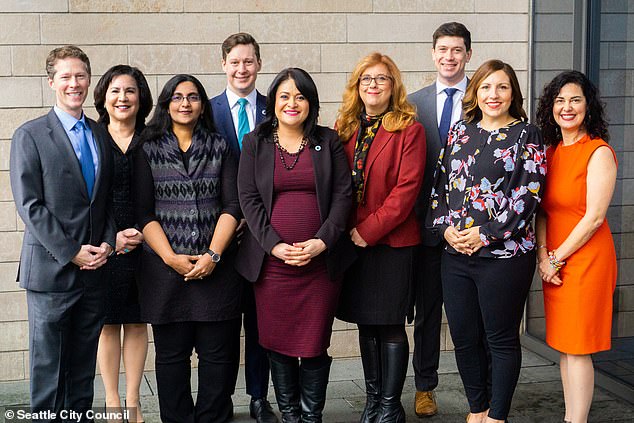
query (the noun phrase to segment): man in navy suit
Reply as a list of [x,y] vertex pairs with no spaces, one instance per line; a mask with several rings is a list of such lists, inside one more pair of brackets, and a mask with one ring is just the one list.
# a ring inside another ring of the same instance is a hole
[[[255,89],[257,75],[261,68],[261,62],[259,45],[251,35],[246,33],[237,33],[229,36],[222,44],[222,67],[227,77],[227,89],[210,100],[215,124],[218,131],[229,143],[238,157],[242,148],[242,137],[253,130],[264,117],[266,102],[266,98]],[[250,407],[250,415],[259,423],[274,423],[279,422],[267,400],[269,380],[269,364],[266,351],[259,345],[259,341],[253,288],[251,283],[245,281],[244,299],[245,371],[246,393],[251,396]]]
[[440,26],[433,34],[432,56],[437,72],[437,78],[434,83],[415,92],[409,96],[409,100],[417,106],[418,120],[425,126],[427,143],[427,155],[424,180],[416,207],[422,230],[422,254],[417,271],[416,284],[416,306],[413,365],[415,373],[416,396],[415,401],[415,411],[418,417],[431,416],[437,414],[437,405],[433,391],[438,383],[438,374],[442,309],[442,290],[440,270],[441,255],[444,243],[442,237],[437,233],[425,228],[425,221],[434,174],[440,151],[446,144],[449,129],[462,115],[462,102],[468,82],[464,69],[471,57],[471,34],[463,24],[456,22],[449,22]]
[[82,413],[82,421],[88,421],[85,412],[92,407],[97,344],[104,318],[103,302],[105,285],[100,270],[115,246],[116,231],[110,211],[109,194],[112,175],[112,160],[103,130],[84,115],[82,106],[87,96],[91,74],[89,58],[76,46],[63,46],[50,52],[46,61],[49,85],[55,92],[56,104],[48,114],[26,123],[16,130],[11,142],[10,163],[11,186],[17,210],[25,225],[18,279],[21,287],[25,289],[28,307],[31,404],[32,412],[56,413],[59,421],[61,409]]

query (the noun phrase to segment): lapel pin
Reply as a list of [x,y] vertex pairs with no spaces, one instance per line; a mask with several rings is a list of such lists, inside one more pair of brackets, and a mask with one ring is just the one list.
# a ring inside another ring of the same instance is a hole
[[261,112],[262,115],[266,115],[266,110],[264,109],[262,109]]
[[319,145],[318,145],[314,147],[315,151],[319,151],[321,150],[321,146]]

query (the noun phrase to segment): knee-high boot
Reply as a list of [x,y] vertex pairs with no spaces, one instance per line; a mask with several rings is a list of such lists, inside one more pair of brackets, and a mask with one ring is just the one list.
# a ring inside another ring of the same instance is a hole
[[359,336],[359,342],[365,381],[366,391],[366,404],[359,423],[374,423],[377,417],[380,403],[381,391],[381,364],[378,340],[371,337]]
[[300,365],[301,405],[301,423],[322,423],[322,413],[325,405],[327,388],[332,360],[329,356],[328,361],[323,367],[313,370],[309,370]]
[[382,378],[380,408],[376,423],[405,423],[405,413],[401,401],[401,396],[407,370],[409,355],[409,349],[407,341],[400,343],[381,343],[381,358]]
[[271,375],[274,386],[275,394],[279,409],[282,415],[281,423],[300,423],[300,394],[299,363],[295,361],[291,363],[284,363],[276,361],[270,357],[270,363]]

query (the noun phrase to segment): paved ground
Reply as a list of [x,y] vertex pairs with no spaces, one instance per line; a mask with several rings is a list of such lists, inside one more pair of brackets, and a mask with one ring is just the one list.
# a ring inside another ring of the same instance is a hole
[[[513,423],[538,423],[561,422],[563,418],[563,403],[558,366],[554,363],[525,350],[521,375],[515,395],[509,420]],[[357,423],[365,402],[362,371],[360,359],[339,359],[334,361],[328,388],[328,398],[324,414],[324,423]],[[431,418],[418,419],[413,412],[414,385],[411,365],[405,385],[403,400],[410,422],[433,423],[444,422],[451,423],[463,422],[468,409],[461,382],[456,369],[453,352],[441,353],[440,382],[437,391],[439,414]],[[634,422],[634,405],[624,402],[597,388],[589,421],[593,422]],[[142,389],[142,404],[146,422],[151,423],[159,422],[155,374],[151,372],[146,374]],[[28,403],[28,382],[14,382],[12,383],[0,383],[0,405],[23,405]],[[248,399],[244,390],[244,380],[241,368],[234,400],[236,423],[255,423],[248,415]],[[98,378],[95,385],[95,406],[101,406],[104,397],[102,383]],[[196,391],[197,382],[195,369],[192,373],[192,391]],[[273,403],[274,397],[272,386],[268,397]],[[3,412],[0,421],[5,421]]]

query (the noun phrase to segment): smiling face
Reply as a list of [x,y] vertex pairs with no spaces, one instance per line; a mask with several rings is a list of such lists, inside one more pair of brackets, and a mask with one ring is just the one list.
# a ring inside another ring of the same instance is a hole
[[49,77],[48,81],[51,89],[55,91],[56,97],[56,105],[62,110],[78,119],[81,117],[83,104],[88,94],[88,90],[90,83],[90,76],[84,63],[79,58],[69,57],[64,59],[58,59],[55,64],[55,73],[52,79]]
[[289,129],[294,129],[303,128],[303,125],[308,116],[310,107],[309,102],[297,88],[294,79],[288,79],[280,83],[276,92],[275,113],[280,127],[285,127]]
[[261,63],[257,58],[255,51],[255,47],[251,44],[238,44],[233,47],[222,62],[222,68],[227,76],[227,81],[229,89],[239,96],[243,97],[249,94],[255,87],[257,75],[261,68]]
[[375,78],[380,75],[389,77],[385,84],[378,85],[376,79],[372,79],[369,85],[358,84],[359,95],[365,107],[366,113],[370,115],[377,115],[386,111],[390,104],[392,92],[392,77],[386,65],[382,63],[378,63],[365,69],[361,74],[361,78],[368,76]]
[[553,104],[553,116],[557,124],[561,129],[562,133],[571,132],[577,132],[583,125],[587,110],[587,101],[580,85],[573,83],[568,83],[562,87]]
[[111,81],[106,92],[104,105],[109,116],[110,121],[126,122],[130,124],[134,125],[139,108],[139,90],[135,79],[130,75],[116,75]]
[[482,112],[482,119],[491,122],[507,123],[510,117],[509,110],[513,97],[513,92],[509,77],[502,69],[492,73],[482,81],[477,90],[477,98],[478,106]]
[[458,36],[442,36],[437,39],[435,47],[432,50],[432,58],[438,73],[438,78],[441,83],[449,86],[453,86],[460,82],[465,77],[465,68],[471,57],[471,50],[467,51],[465,43],[463,38]]
[[[178,96],[182,97],[182,101],[170,101],[169,108],[169,114],[172,120],[173,126],[185,126],[191,129],[195,126],[202,112],[204,106],[201,101],[196,85],[192,82],[188,81],[184,81],[177,85],[171,97]],[[198,97],[198,101],[191,101],[188,97],[193,95]]]

